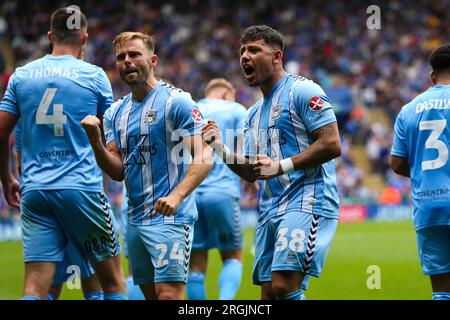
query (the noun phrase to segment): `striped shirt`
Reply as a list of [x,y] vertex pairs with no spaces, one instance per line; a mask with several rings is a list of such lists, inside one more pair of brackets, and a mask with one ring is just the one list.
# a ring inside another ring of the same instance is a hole
[[193,223],[197,218],[197,211],[193,196],[189,196],[182,202],[174,216],[166,217],[161,215],[151,216],[155,203],[159,198],[168,196],[184,178],[186,168],[191,159],[189,152],[182,147],[181,140],[185,137],[199,134],[202,124],[202,118],[196,104],[189,94],[160,80],[156,87],[151,90],[140,103],[133,99],[131,93],[115,103],[104,114],[104,125],[106,144],[115,141],[122,156],[124,167],[124,179],[127,191],[129,223],[135,225],[151,225],[163,223],[174,223],[178,224]]
[[[310,134],[316,129],[336,121],[335,115],[329,99],[319,85],[301,76],[287,74],[278,81],[269,94],[263,97],[250,108],[244,126],[245,132],[244,155],[251,158],[259,154],[268,155],[274,162],[293,156],[302,152],[314,142]],[[258,223],[263,223],[272,217],[281,215],[291,211],[304,212],[330,218],[337,218],[339,204],[334,161],[332,160],[321,165],[303,170],[298,170],[262,182]]]

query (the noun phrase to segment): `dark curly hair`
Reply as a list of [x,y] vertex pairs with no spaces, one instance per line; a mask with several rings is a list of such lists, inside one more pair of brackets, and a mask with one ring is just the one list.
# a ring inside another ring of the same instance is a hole
[[450,73],[450,43],[448,43],[433,51],[428,60],[435,74]]
[[269,45],[275,48],[279,49],[283,51],[284,49],[284,45],[283,36],[279,32],[268,26],[264,25],[254,25],[256,26],[251,26],[245,29],[242,34],[240,40],[241,44],[251,41],[263,40]]

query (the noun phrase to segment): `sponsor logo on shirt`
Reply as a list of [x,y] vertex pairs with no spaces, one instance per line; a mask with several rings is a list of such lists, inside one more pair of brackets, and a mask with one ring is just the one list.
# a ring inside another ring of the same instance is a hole
[[192,112],[192,117],[195,122],[201,122],[202,120],[202,116],[201,112],[197,109],[194,109]]
[[313,111],[319,111],[323,109],[324,104],[323,100],[319,97],[317,96],[315,96],[311,98],[308,104],[309,108]]

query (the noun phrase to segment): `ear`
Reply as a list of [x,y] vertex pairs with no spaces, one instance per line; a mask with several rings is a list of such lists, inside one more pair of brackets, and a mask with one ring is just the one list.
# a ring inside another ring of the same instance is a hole
[[277,64],[282,63],[283,54],[281,50],[277,49],[276,49],[274,53],[273,64]]
[[434,71],[431,71],[429,74],[432,81],[435,86],[437,83],[436,75]]
[[84,46],[87,44],[88,36],[88,34],[87,33],[83,33],[82,35],[81,33],[80,42],[81,40],[81,45]]
[[51,44],[52,42],[52,35],[51,31],[48,31],[47,36],[47,37],[50,42]]
[[150,59],[152,67],[155,67],[157,65],[158,59],[157,55],[155,54],[153,54]]

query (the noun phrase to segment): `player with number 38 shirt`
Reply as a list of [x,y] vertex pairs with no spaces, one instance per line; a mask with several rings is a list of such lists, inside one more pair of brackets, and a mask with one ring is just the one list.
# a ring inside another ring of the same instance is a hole
[[433,292],[433,299],[450,299],[450,165],[448,157],[450,141],[450,43],[435,50],[431,55],[429,61],[433,69],[430,75],[434,85],[404,106],[398,115],[395,124],[395,132],[391,155],[391,166],[396,173],[412,178],[413,220],[417,236],[419,255],[424,275],[430,275]]

